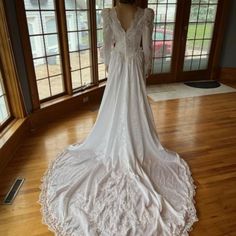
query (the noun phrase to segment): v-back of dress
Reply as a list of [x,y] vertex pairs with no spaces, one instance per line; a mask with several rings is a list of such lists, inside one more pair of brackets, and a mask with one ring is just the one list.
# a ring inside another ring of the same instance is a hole
[[[102,55],[105,64],[109,66],[107,81],[103,97],[94,126],[88,136],[82,141],[66,147],[49,166],[42,179],[41,192],[39,202],[42,206],[43,221],[56,235],[93,236],[97,235],[104,236],[164,236],[187,235],[192,225],[197,219],[194,203],[195,186],[187,163],[176,153],[165,148],[161,144],[158,137],[152,112],[146,94],[145,73],[151,68],[152,58],[152,39],[154,12],[151,8],[138,8],[132,23],[126,32],[118,19],[114,8],[106,8],[102,10],[103,24],[103,41]],[[143,47],[140,47],[141,38]]]

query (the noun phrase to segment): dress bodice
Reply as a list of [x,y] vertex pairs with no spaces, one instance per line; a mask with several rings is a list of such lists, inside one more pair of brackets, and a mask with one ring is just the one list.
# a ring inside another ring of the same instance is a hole
[[113,32],[113,41],[115,45],[116,50],[122,53],[128,57],[133,55],[136,50],[140,47],[142,32],[142,25],[144,22],[143,18],[144,16],[144,9],[138,7],[138,9],[135,14],[133,21],[131,23],[130,27],[129,27],[126,32],[122,27],[120,22],[117,16],[115,8],[111,8],[111,25]]
[[125,31],[121,25],[116,12],[115,8],[105,8],[102,10],[103,28],[103,39],[102,56],[104,60],[104,64],[109,65],[111,49],[119,52],[126,58],[134,56],[136,52],[140,49],[141,41],[142,39],[142,48],[144,55],[145,68],[145,72],[151,68],[152,56],[152,37],[154,22],[153,24],[154,17],[154,13],[153,9],[149,8],[145,8],[145,9],[138,7],[135,13],[134,18],[131,23],[130,27]]

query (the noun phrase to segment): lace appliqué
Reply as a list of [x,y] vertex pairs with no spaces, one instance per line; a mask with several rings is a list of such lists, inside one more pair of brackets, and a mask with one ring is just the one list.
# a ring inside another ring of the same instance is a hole
[[111,22],[110,13],[110,9],[108,8],[104,8],[101,12],[101,14],[103,22],[103,30],[107,31],[106,30],[110,27]]
[[153,30],[154,24],[154,17],[155,13],[154,15],[154,10],[150,8],[145,8],[145,22],[148,27]]
[[93,200],[94,204],[91,210],[90,207],[90,200],[87,200],[82,197],[78,199],[77,205],[89,215],[91,223],[91,226],[95,232],[99,235],[119,236],[130,235],[134,235],[131,229],[135,230],[137,228],[144,231],[147,226],[152,218],[152,216],[148,209],[146,209],[139,215],[138,213],[137,204],[140,199],[140,191],[136,184],[135,178],[128,174],[118,171],[112,171],[108,179],[102,184],[98,191],[96,198]]

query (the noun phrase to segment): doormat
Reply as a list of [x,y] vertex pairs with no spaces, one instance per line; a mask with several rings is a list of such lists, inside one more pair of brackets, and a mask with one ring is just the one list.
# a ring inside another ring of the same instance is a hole
[[154,101],[161,101],[184,98],[201,96],[214,94],[227,93],[232,92],[236,92],[236,89],[221,83],[219,87],[213,88],[204,89],[202,88],[191,87],[187,85],[182,82],[178,82],[176,83],[169,83],[163,84],[147,85],[146,87],[147,95]]
[[207,89],[212,88],[216,88],[222,85],[217,81],[213,80],[209,80],[211,81],[197,81],[185,82],[183,83],[191,87],[200,88]]

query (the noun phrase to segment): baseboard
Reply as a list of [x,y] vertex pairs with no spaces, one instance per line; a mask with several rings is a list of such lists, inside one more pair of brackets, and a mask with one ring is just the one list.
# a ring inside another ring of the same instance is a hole
[[224,67],[220,69],[219,78],[221,82],[236,82],[236,68],[230,67]]
[[11,122],[4,132],[5,133],[1,133],[0,152],[0,172],[3,171],[3,170],[12,158],[24,139],[29,135],[29,127],[28,118],[23,118],[21,119],[16,119]]
[[94,103],[101,101],[105,87],[105,83],[104,85],[96,88],[94,88],[89,91],[84,92],[84,93],[77,96],[68,97],[68,99],[61,100],[60,102],[46,106],[41,107],[40,109],[35,111],[31,114],[29,116],[30,131],[33,132],[35,131],[41,126],[47,125],[47,123],[58,118],[65,116],[69,113],[80,110],[86,109],[87,106]]

